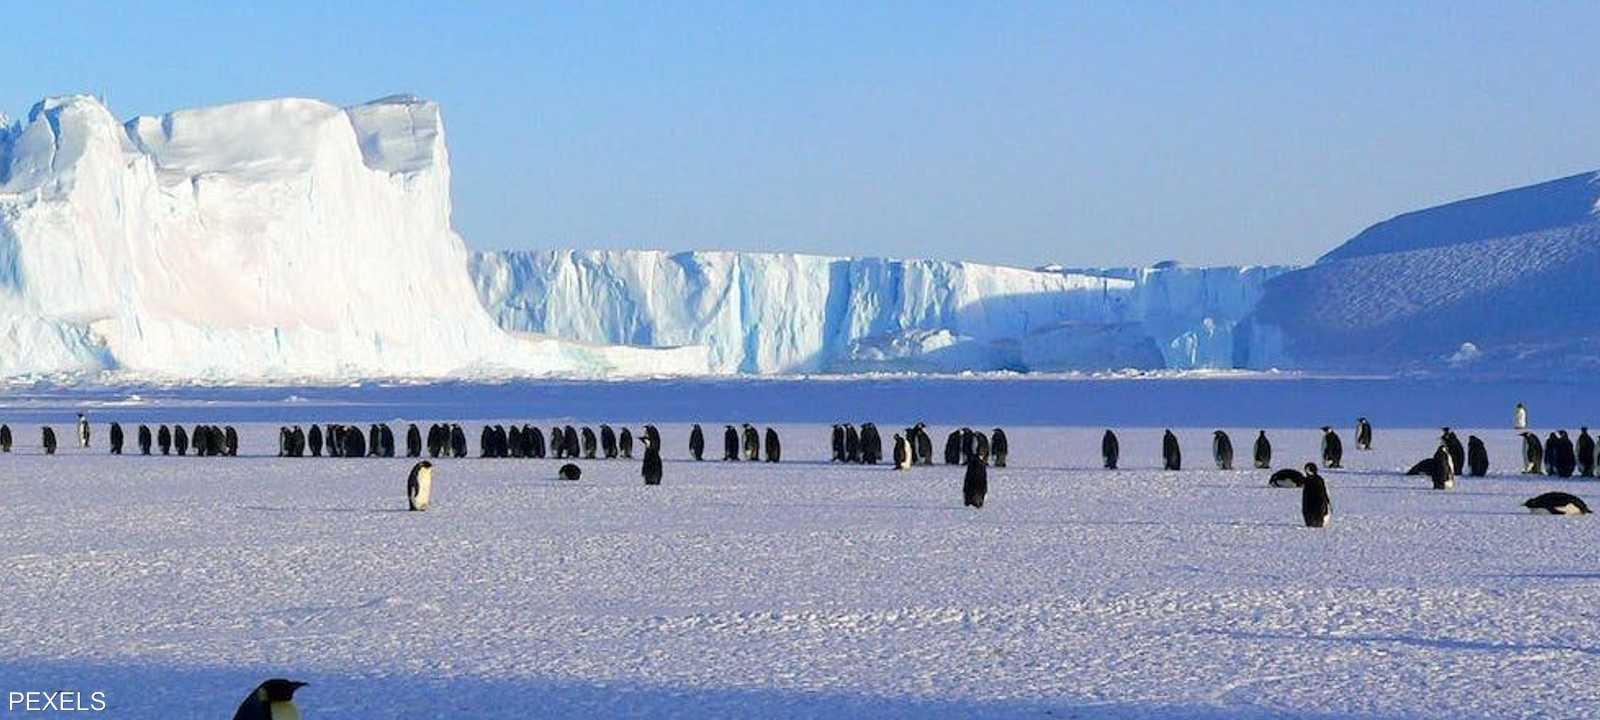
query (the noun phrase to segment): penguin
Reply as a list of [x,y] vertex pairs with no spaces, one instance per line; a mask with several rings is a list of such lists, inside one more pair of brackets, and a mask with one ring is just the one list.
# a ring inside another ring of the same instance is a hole
[[1514,430],[1521,431],[1526,430],[1527,426],[1527,411],[1523,403],[1518,402],[1514,409]]
[[859,445],[860,462],[863,464],[876,465],[883,459],[883,442],[877,426],[873,423],[869,422],[863,425],[863,430],[858,439]]
[[647,439],[644,445],[644,451],[641,472],[644,484],[648,486],[661,485],[663,473],[663,465],[659,450],[656,444]]
[[916,456],[922,465],[932,465],[932,441],[923,423],[919,422],[916,426]]
[[286,426],[280,426],[279,439],[279,457],[289,457],[290,455],[292,441],[291,430]]
[[449,428],[450,446],[455,458],[460,459],[467,457],[467,444],[465,432],[459,424],[452,423]]
[[896,433],[893,437],[894,444],[893,457],[896,470],[905,470],[910,468],[911,464],[909,444],[903,436]]
[[137,434],[137,441],[141,455],[151,455],[152,438],[152,434],[150,429],[147,425],[141,424],[138,429]]
[[42,428],[42,445],[46,455],[51,455],[55,454],[57,443],[56,436],[52,428],[46,426]]
[[523,458],[527,457],[528,445],[524,437],[524,429],[512,423],[507,429],[508,437],[507,441],[510,457],[515,458]]
[[1164,433],[1162,447],[1162,451],[1164,463],[1164,470],[1175,471],[1181,470],[1181,450],[1178,440],[1171,430],[1167,429]]
[[758,431],[751,425],[746,423],[742,425],[743,435],[743,459],[747,461],[760,461],[760,443]]
[[1103,434],[1101,447],[1104,469],[1117,470],[1120,451],[1120,445],[1117,437],[1111,429],[1107,429]]
[[767,463],[779,463],[781,459],[781,444],[779,434],[772,428],[768,426],[765,430],[764,440],[766,459]]
[[600,432],[601,449],[603,456],[607,459],[615,459],[618,455],[617,439],[614,429],[607,424],[602,424]]
[[1233,448],[1231,440],[1225,431],[1219,429],[1214,431],[1213,452],[1218,469],[1223,470],[1233,470]]
[[1316,465],[1308,462],[1304,467],[1304,472],[1287,468],[1276,471],[1271,476],[1268,483],[1270,487],[1281,488],[1304,488],[1307,476],[1316,473]]
[[948,465],[955,465],[960,463],[962,458],[961,445],[962,431],[958,430],[951,432],[947,437],[944,447],[944,462]]
[[[236,429],[232,426],[225,426],[223,430],[223,443],[225,455],[229,457],[236,457],[239,443],[239,437]],[[388,456],[392,456],[392,449]]]
[[291,447],[292,449],[291,456],[296,458],[303,457],[306,443],[304,430],[297,425],[291,429],[292,440]]
[[78,413],[76,427],[80,448],[88,448],[90,444],[90,439],[91,431],[89,423],[86,417],[83,413]]
[[[689,446],[691,458],[695,461],[703,461],[705,442],[703,430],[700,424],[697,423],[692,426],[689,438]],[[835,429],[839,427],[836,424]]]
[[582,450],[584,459],[595,459],[598,445],[596,434],[590,427],[586,426],[582,428],[581,435]]
[[[380,433],[380,449],[379,456],[387,458],[391,458],[395,456],[395,440],[394,433],[387,423],[379,425]],[[232,429],[230,428],[225,428],[225,433]]]
[[993,429],[992,435],[991,452],[991,456],[994,466],[1002,468],[1006,467],[1009,450],[1009,445],[1008,438],[1003,429],[997,427]]
[[1342,467],[1342,441],[1331,427],[1325,426],[1321,428],[1323,433],[1321,454],[1324,466],[1331,469],[1336,469]]
[[1372,442],[1372,428],[1366,417],[1358,418],[1356,433],[1356,446],[1359,451],[1370,451]]
[[1452,462],[1452,472],[1457,475],[1461,474],[1465,466],[1465,451],[1458,437],[1450,427],[1443,427],[1441,439]]
[[983,507],[987,491],[987,464],[976,458],[972,458],[966,465],[963,484],[963,491],[964,505],[979,509]]
[[373,423],[369,425],[368,445],[366,456],[377,456],[381,455],[382,438],[382,431],[378,423]]
[[581,479],[581,468],[575,464],[567,463],[560,467],[558,473],[560,479],[574,481]]
[[173,442],[177,455],[181,457],[186,455],[189,447],[189,438],[187,433],[182,425],[174,425]]
[[233,720],[301,720],[301,715],[293,700],[294,692],[308,684],[274,677],[262,683],[245,698],[236,711]]
[[1315,464],[1307,464],[1307,471],[1302,488],[1302,517],[1307,528],[1326,528],[1331,517],[1331,501],[1328,494],[1325,481],[1318,473]]
[[1580,428],[1580,434],[1576,442],[1576,457],[1578,472],[1582,477],[1594,477],[1596,473],[1596,444],[1594,438],[1590,435],[1586,426]]
[[1577,459],[1574,444],[1565,430],[1559,430],[1558,435],[1558,443],[1556,452],[1557,466],[1557,474],[1564,478],[1571,478],[1577,470]]
[[1524,457],[1523,474],[1542,474],[1543,448],[1536,434],[1525,431],[1520,434],[1524,442]]
[[345,457],[362,458],[366,456],[365,437],[358,427],[350,427],[344,429],[342,434],[344,454]]
[[987,464],[991,461],[991,450],[989,441],[983,433],[974,433],[973,453],[970,457],[975,458]]
[[840,424],[833,424],[831,432],[831,447],[832,453],[831,462],[844,462],[845,456],[844,427]]
[[1559,438],[1555,432],[1551,432],[1545,437],[1542,462],[1546,474],[1553,475],[1559,474],[1560,459]]
[[1435,490],[1446,490],[1455,488],[1455,476],[1454,467],[1449,455],[1447,447],[1441,443],[1433,458],[1433,472],[1429,475]]
[[862,463],[861,440],[860,435],[853,425],[847,424],[845,428],[846,461],[850,463]]
[[740,456],[740,440],[738,431],[731,425],[725,425],[724,441],[725,449],[723,461],[738,461]]
[[1587,506],[1579,497],[1563,492],[1548,492],[1525,501],[1522,505],[1535,514],[1570,515],[1590,514],[1591,510]]
[[[312,424],[308,433],[308,446],[313,457],[321,457],[324,443],[323,433],[320,427],[316,424]],[[433,456],[437,457],[437,453]]]
[[663,445],[661,434],[655,425],[651,424],[646,424],[643,428],[643,437],[651,445],[655,447],[659,450]]
[[429,460],[422,460],[413,465],[408,476],[406,488],[410,511],[426,511],[430,503],[433,466]]
[[1414,464],[1406,473],[1407,476],[1427,476],[1431,477],[1436,471],[1436,462],[1434,457],[1428,457]]
[[1265,430],[1260,430],[1255,441],[1253,455],[1255,466],[1258,469],[1265,469],[1271,466],[1272,450],[1271,443],[1265,434]]
[[172,443],[172,438],[171,433],[167,425],[164,424],[159,426],[158,436],[157,436],[159,448],[162,455],[169,455]]
[[622,458],[628,459],[632,459],[634,449],[635,441],[631,428],[623,427],[619,434],[619,453]]
[[418,427],[414,422],[408,425],[406,437],[407,449],[406,457],[413,458],[420,457],[422,452],[423,446],[422,436]]
[[124,437],[124,432],[119,422],[114,422],[110,426],[109,435],[110,449],[110,453],[116,455],[121,455],[123,451]]
[[1467,446],[1467,462],[1468,474],[1473,477],[1484,477],[1489,469],[1489,462],[1485,446],[1482,440],[1474,435],[1469,435]]
[[8,425],[0,424],[0,452],[9,453],[13,443],[12,432]]

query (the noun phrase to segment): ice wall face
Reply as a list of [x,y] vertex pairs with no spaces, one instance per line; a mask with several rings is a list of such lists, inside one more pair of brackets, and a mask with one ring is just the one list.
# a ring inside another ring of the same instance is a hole
[[587,347],[540,338],[516,338],[499,329],[482,309],[465,269],[469,253],[450,227],[449,166],[437,105],[416,98],[396,96],[346,110],[314,100],[282,99],[183,111],[121,123],[96,99],[80,96],[46,100],[34,108],[25,124],[0,136],[0,375],[111,370],[173,378],[272,379],[555,373],[704,372],[700,350],[656,351]]
[[1038,371],[1176,367],[1232,367],[1232,323],[1250,311],[1264,281],[1281,268],[1210,269],[1181,268],[1092,271],[1028,270],[970,263],[758,253],[561,250],[478,253],[472,258],[472,273],[484,304],[503,327],[588,342],[655,346],[706,345],[715,371],[748,373],[1007,370]]

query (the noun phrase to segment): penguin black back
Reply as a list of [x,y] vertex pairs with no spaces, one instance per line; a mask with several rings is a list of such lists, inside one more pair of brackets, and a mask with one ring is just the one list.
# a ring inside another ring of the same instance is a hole
[[1322,427],[1323,434],[1322,445],[1322,458],[1325,468],[1342,468],[1342,441],[1336,432],[1330,427]]
[[764,441],[766,457],[766,461],[770,463],[779,463],[781,460],[781,443],[779,435],[773,427],[765,428]]
[[1164,432],[1162,450],[1165,471],[1181,471],[1181,449],[1178,440],[1172,430],[1168,429]]
[[146,425],[141,424],[138,429],[137,434],[137,441],[141,455],[151,455],[152,435],[150,428]]
[[691,458],[696,461],[702,461],[704,452],[705,444],[704,434],[701,425],[697,423],[693,425],[689,438],[689,446]]
[[646,441],[644,449],[641,472],[644,484],[652,486],[661,484],[663,473],[663,465],[659,450],[653,443]]
[[998,427],[993,429],[991,447],[991,455],[993,463],[996,467],[1005,468],[1007,463],[1009,452],[1009,440],[1007,435],[1003,429]]
[[1272,449],[1270,441],[1267,437],[1264,430],[1260,430],[1254,443],[1253,456],[1255,467],[1259,469],[1265,469],[1270,467],[1272,456]]
[[41,435],[42,446],[46,455],[53,455],[57,447],[57,438],[52,428],[46,426],[42,428]]
[[1484,443],[1481,439],[1474,435],[1469,435],[1467,446],[1467,462],[1468,474],[1473,477],[1482,477],[1486,475],[1489,468],[1489,461]]
[[1547,492],[1523,502],[1524,507],[1535,513],[1541,513],[1567,515],[1574,515],[1591,514],[1590,510],[1583,500],[1573,495],[1562,492]]
[[740,440],[738,431],[731,425],[726,425],[724,435],[724,456],[723,461],[738,461],[740,454]]
[[1314,465],[1310,465],[1302,487],[1302,517],[1306,527],[1317,528],[1326,527],[1331,517],[1331,501],[1327,491],[1325,480],[1317,473]]
[[1107,429],[1103,434],[1101,447],[1104,469],[1117,469],[1119,460],[1120,450],[1120,444],[1116,435],[1111,429]]
[[8,425],[0,424],[0,452],[7,453],[11,452],[13,439],[11,430]]
[[1214,459],[1219,469],[1224,470],[1231,470],[1233,466],[1233,448],[1231,440],[1225,431],[1219,429],[1214,431],[1213,446]]
[[977,458],[973,458],[966,463],[963,485],[963,493],[964,505],[979,509],[983,507],[987,492],[987,464]]

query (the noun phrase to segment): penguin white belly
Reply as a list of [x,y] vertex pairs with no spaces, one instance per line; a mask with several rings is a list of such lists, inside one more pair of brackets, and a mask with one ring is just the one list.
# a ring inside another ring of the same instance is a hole
[[269,704],[269,714],[270,720],[302,720],[301,716],[296,705],[292,702],[273,702]]
[[1581,514],[1579,508],[1573,504],[1569,503],[1560,506],[1542,507],[1538,507],[1530,508],[1530,512],[1534,514],[1567,515],[1574,515]]
[[1321,519],[1321,525],[1324,529],[1330,526],[1331,514],[1324,514]]
[[415,492],[410,499],[412,507],[420,511],[426,510],[430,502],[431,490],[431,468],[421,468],[417,474],[417,482]]

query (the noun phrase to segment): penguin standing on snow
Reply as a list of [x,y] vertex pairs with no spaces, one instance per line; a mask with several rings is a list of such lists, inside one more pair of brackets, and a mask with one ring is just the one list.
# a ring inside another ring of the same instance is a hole
[[[172,438],[170,430],[167,425],[164,424],[159,426],[159,430],[157,436],[158,444],[162,455],[169,455],[172,443]],[[320,447],[320,439],[315,446]]]
[[1443,427],[1441,439],[1451,460],[1453,473],[1457,475],[1461,474],[1465,466],[1465,452],[1463,446],[1455,432],[1449,427]]
[[864,424],[858,438],[860,462],[863,464],[876,465],[883,459],[883,443],[877,427],[874,423],[869,422]]
[[644,451],[641,472],[644,484],[648,486],[660,485],[663,475],[663,464],[657,444],[646,438],[644,445]]
[[1302,517],[1307,528],[1325,528],[1331,517],[1331,501],[1328,494],[1325,481],[1318,473],[1315,464],[1308,464],[1307,472],[1302,489]]
[[582,450],[584,459],[595,459],[598,447],[597,436],[590,427],[586,426],[582,428],[581,435]]
[[1559,439],[1555,432],[1550,432],[1544,441],[1542,463],[1545,473],[1553,475],[1559,474]]
[[1489,461],[1483,441],[1474,435],[1469,435],[1467,446],[1467,464],[1468,474],[1473,477],[1484,477],[1489,469]]
[[742,459],[748,461],[760,461],[760,443],[758,431],[748,423],[742,425],[743,433],[743,455]]
[[905,470],[911,468],[911,460],[909,444],[903,436],[899,434],[895,434],[893,438],[894,442],[893,456],[896,470]]
[[11,447],[13,443],[12,432],[8,425],[0,424],[0,452],[7,453],[11,452]]
[[1589,433],[1587,427],[1582,427],[1578,438],[1576,442],[1577,466],[1579,474],[1585,477],[1594,477],[1596,470],[1596,444],[1594,439]]
[[991,448],[993,463],[996,467],[1006,468],[1007,459],[1009,451],[1009,445],[1008,438],[1003,429],[997,427],[993,429]]
[[52,428],[46,426],[42,428],[42,445],[46,455],[54,455],[57,447],[57,441],[56,436]]
[[862,436],[852,424],[845,424],[845,438],[846,462],[851,463],[862,463]]
[[430,503],[433,465],[428,460],[422,460],[414,465],[409,474],[406,487],[409,507],[410,511],[426,511]]
[[86,416],[82,413],[77,413],[77,435],[79,442],[81,448],[88,448],[90,443],[90,426]]
[[275,677],[264,682],[247,696],[236,711],[233,720],[301,720],[301,715],[293,700],[294,692],[307,684]]
[[1225,431],[1219,429],[1214,431],[1213,448],[1214,458],[1218,468],[1222,470],[1233,470],[1233,448],[1231,440]]
[[832,453],[831,462],[843,462],[845,459],[844,427],[840,424],[833,424],[831,432],[831,447]]
[[1120,445],[1117,436],[1111,429],[1107,429],[1103,435],[1101,449],[1104,469],[1117,470],[1120,452]]
[[1527,411],[1523,403],[1518,402],[1514,409],[1514,429],[1518,431],[1526,430],[1528,425],[1527,420]]
[[420,431],[417,425],[413,423],[408,425],[406,442],[407,444],[407,457],[420,457],[423,445]]
[[1523,439],[1523,451],[1524,459],[1523,474],[1543,474],[1542,468],[1543,458],[1543,448],[1537,436],[1533,433],[1525,431],[1520,434]]
[[618,455],[617,438],[615,432],[611,426],[607,424],[601,424],[600,437],[602,454],[608,459],[615,459]]
[[1271,466],[1272,450],[1271,444],[1266,435],[1264,430],[1260,430],[1254,444],[1253,455],[1254,462],[1257,469],[1265,469]]
[[148,426],[141,424],[138,429],[137,434],[137,441],[141,455],[151,455],[152,438],[152,434]]
[[932,465],[932,441],[923,423],[919,422],[916,427],[917,432],[916,449],[916,457],[921,464],[928,465]]
[[963,489],[964,505],[981,509],[985,501],[987,490],[987,464],[978,458],[974,457],[967,462],[964,476]]
[[1162,450],[1164,465],[1164,469],[1170,471],[1181,471],[1181,449],[1177,438],[1171,430],[1166,429],[1163,438]]
[[1576,473],[1578,462],[1573,442],[1565,430],[1559,430],[1558,435],[1558,443],[1556,455],[1557,461],[1557,475],[1566,478],[1571,477]]
[[1450,458],[1447,447],[1442,442],[1434,454],[1430,477],[1434,489],[1441,490],[1453,489],[1455,485],[1455,475],[1453,463]]
[[1342,468],[1342,442],[1336,432],[1331,427],[1325,426],[1321,428],[1323,433],[1322,444],[1322,457],[1324,466],[1331,469]]
[[948,465],[955,465],[961,463],[962,453],[962,430],[955,430],[948,435],[944,448],[944,462]]
[[622,458],[628,459],[632,459],[634,446],[634,438],[630,428],[623,427],[619,434],[619,452]]
[[1587,506],[1579,497],[1563,492],[1548,492],[1523,502],[1523,506],[1535,514],[1542,513],[1556,515],[1575,515],[1590,514],[1591,510]]
[[781,456],[781,445],[779,436],[773,428],[769,427],[765,431],[764,441],[765,445],[766,461],[770,463],[776,463],[780,462]]
[[694,424],[691,430],[689,438],[689,448],[692,459],[696,461],[702,461],[704,452],[705,442],[703,431],[699,424]]
[[1365,416],[1358,418],[1356,433],[1356,446],[1359,451],[1370,451],[1372,442],[1372,427]]
[[110,427],[109,433],[110,449],[111,454],[117,455],[121,455],[123,451],[124,437],[124,432],[119,422],[113,422]]
[[723,461],[738,461],[740,453],[740,440],[738,431],[731,425],[725,425],[724,442],[724,456]]
[[174,446],[177,453],[180,457],[186,455],[189,447],[189,437],[185,428],[181,425],[174,425]]

